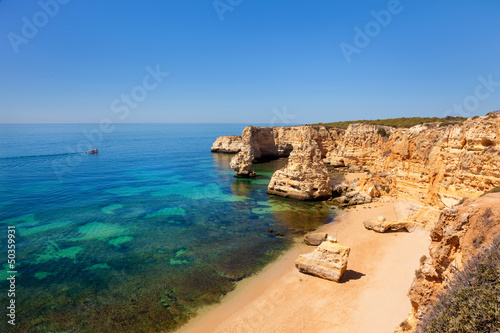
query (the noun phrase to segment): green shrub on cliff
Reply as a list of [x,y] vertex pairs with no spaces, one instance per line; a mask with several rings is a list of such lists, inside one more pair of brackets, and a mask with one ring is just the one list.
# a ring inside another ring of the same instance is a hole
[[389,126],[399,128],[409,128],[421,124],[440,122],[442,127],[443,126],[458,124],[468,119],[464,117],[451,117],[449,116],[444,118],[432,117],[415,117],[405,118],[407,117],[386,119],[368,120],[345,121],[337,122],[323,123],[311,124],[314,125],[319,125],[327,127],[346,129],[351,124],[357,123],[378,125]]
[[382,137],[386,137],[389,136],[389,135],[384,128],[379,128],[378,130],[378,134],[382,136]]
[[442,295],[439,300],[429,312],[417,328],[417,332],[421,333],[452,332],[481,332],[485,333],[494,332],[500,332],[500,236],[493,244],[483,250],[467,264],[463,271],[456,270],[455,277],[446,293]]
[[495,187],[497,188],[494,188],[488,191],[481,195],[482,196],[487,195],[485,194],[496,193],[500,192],[500,187]]

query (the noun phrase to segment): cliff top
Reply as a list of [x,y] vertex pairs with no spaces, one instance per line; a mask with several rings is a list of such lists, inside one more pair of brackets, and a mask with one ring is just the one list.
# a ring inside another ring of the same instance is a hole
[[469,118],[463,117],[456,117],[448,116],[443,118],[433,117],[408,117],[383,119],[369,120],[341,121],[339,122],[321,123],[310,124],[313,125],[318,125],[335,128],[347,129],[349,125],[357,123],[378,125],[395,127],[398,128],[408,128],[412,127],[416,125],[438,123],[442,126],[452,125],[459,124],[468,119]]

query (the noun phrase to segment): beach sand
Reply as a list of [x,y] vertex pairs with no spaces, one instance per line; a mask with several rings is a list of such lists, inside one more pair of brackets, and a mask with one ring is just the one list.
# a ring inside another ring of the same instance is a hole
[[341,282],[337,283],[301,273],[293,265],[299,254],[313,251],[316,247],[308,246],[299,241],[294,247],[275,262],[256,275],[246,279],[237,285],[236,289],[224,298],[221,303],[202,310],[199,315],[178,331],[182,333],[219,332],[250,332],[255,333],[290,332],[372,332],[392,332],[412,309],[407,294],[422,255],[427,255],[430,242],[429,236],[418,233],[388,233],[382,234],[366,230],[363,226],[363,221],[383,215],[389,220],[403,217],[407,203],[399,201],[373,203],[352,208],[318,230],[336,237],[340,244],[351,247],[347,270]]

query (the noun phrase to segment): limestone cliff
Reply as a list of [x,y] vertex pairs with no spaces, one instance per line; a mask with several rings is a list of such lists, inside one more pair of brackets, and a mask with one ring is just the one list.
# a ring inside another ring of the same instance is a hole
[[397,129],[385,126],[353,124],[346,130],[327,128],[319,126],[273,127],[266,128],[251,126],[244,129],[241,147],[246,147],[245,151],[241,151],[233,158],[231,165],[238,176],[246,177],[255,175],[252,169],[252,163],[288,156],[295,145],[305,142],[315,141],[325,163],[335,166],[343,166],[370,171],[369,180],[362,180],[360,189],[370,196],[376,196],[386,194],[440,208],[449,207],[457,203],[464,197],[476,197],[489,189],[500,185],[500,118],[495,115],[471,118],[459,125],[442,127],[437,124],[420,125],[407,129]]
[[229,136],[224,136],[218,137],[214,143],[213,144],[211,150],[212,152],[231,153],[238,153],[241,149],[243,145],[243,141],[241,136],[231,135],[227,135]]
[[322,200],[330,198],[332,193],[328,171],[321,158],[321,151],[314,139],[307,142],[303,142],[294,145],[293,150],[289,157],[288,164],[281,169],[275,172],[270,181],[267,192],[268,193],[299,200]]
[[351,125],[343,136],[336,149],[329,153],[328,157],[336,162],[341,158],[346,166],[366,167],[373,172],[385,172],[390,181],[393,195],[403,198],[442,208],[456,204],[462,197],[476,197],[489,189],[500,185],[500,117],[485,116],[467,120],[461,125],[443,127],[419,125],[409,129],[384,129],[388,136],[382,136],[379,132],[380,126],[370,125]]
[[253,162],[259,162],[289,156],[294,146],[303,142],[315,141],[321,153],[321,157],[325,157],[327,153],[335,148],[339,137],[343,134],[343,130],[334,129],[330,129],[320,126],[271,127],[262,127],[250,126],[245,128],[242,134],[242,146],[248,148],[245,152],[241,152],[236,155],[231,162],[231,166],[235,171],[237,176],[244,177],[248,176],[248,170]]
[[[347,130],[332,129],[319,126],[306,126],[271,128],[247,127],[242,134],[242,149],[231,161],[231,166],[239,176],[253,176],[252,163],[269,159],[290,156],[288,165],[274,174],[269,185],[269,192],[298,199],[326,198],[327,189],[324,163],[334,166],[366,171],[365,175],[354,183],[337,185],[333,190],[350,203],[353,198],[374,198],[388,195],[426,205],[409,218],[384,224],[367,221],[369,228],[420,230],[431,231],[430,257],[424,258],[410,291],[410,296],[413,312],[407,323],[412,327],[423,316],[440,291],[444,290],[455,268],[459,268],[476,252],[500,233],[500,194],[491,194],[478,198],[483,193],[495,187],[500,187],[500,117],[494,113],[486,116],[471,118],[458,125],[442,127],[437,123],[417,126],[407,129],[361,124],[350,125]],[[458,205],[463,198],[469,198],[462,205]],[[441,215],[436,219],[436,215],[441,210]]]
[[254,148],[249,145],[244,145],[241,149],[239,153],[232,158],[230,164],[231,168],[235,170],[237,177],[254,177],[255,173],[252,167],[254,159]]
[[478,252],[480,248],[491,243],[494,239],[500,235],[500,193],[493,193],[480,198],[466,200],[463,204],[454,208],[445,208],[442,212],[437,223],[431,233],[431,244],[429,250],[429,257],[422,258],[420,267],[417,272],[409,293],[412,306],[412,315],[406,320],[408,324],[405,331],[412,331],[417,321],[423,317],[436,300],[439,293],[444,291],[454,274],[464,266],[470,258]]

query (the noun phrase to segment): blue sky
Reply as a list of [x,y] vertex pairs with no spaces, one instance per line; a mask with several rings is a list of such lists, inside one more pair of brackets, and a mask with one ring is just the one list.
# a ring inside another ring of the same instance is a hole
[[[216,122],[277,124],[419,116],[474,115],[500,109],[500,36],[497,26],[500,4],[497,0],[476,1],[448,0],[431,2],[422,0],[380,1],[324,0],[310,1],[218,0],[134,1],[58,0],[25,1],[3,0],[0,4],[0,123],[96,123],[104,119],[114,122]],[[346,45],[355,52],[345,55]],[[149,73],[159,71],[155,78]]]

